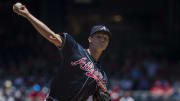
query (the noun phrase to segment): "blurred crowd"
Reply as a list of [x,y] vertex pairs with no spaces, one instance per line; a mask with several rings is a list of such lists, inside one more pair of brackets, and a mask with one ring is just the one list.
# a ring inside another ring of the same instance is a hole
[[14,80],[5,80],[3,84],[1,85],[0,90],[0,101],[43,101],[48,93],[49,89],[47,86],[41,86],[38,84],[34,84],[31,86],[23,85],[23,80],[22,78],[18,78],[13,81]]
[[11,36],[10,38],[8,35],[0,34],[5,37],[1,40],[0,46],[1,44],[0,55],[0,101],[39,101],[44,100],[49,90],[49,85],[54,76],[53,74],[58,70],[56,70],[59,66],[61,60],[59,58],[58,51],[56,52],[55,53],[56,49],[55,47],[40,36],[34,36],[30,34],[32,33],[27,33],[27,37],[20,33],[15,34],[9,36]]
[[[144,49],[142,48],[140,52],[136,50],[127,52],[121,60],[120,58],[115,55],[111,55],[108,60],[107,65],[109,69],[110,72],[111,70],[111,77],[110,79],[112,91],[112,98],[116,101],[133,101],[132,99],[139,101],[179,101],[180,99],[180,85],[179,72],[180,62],[177,60],[167,58],[169,57],[155,55],[151,50],[152,49]],[[125,96],[126,100],[123,100]]]

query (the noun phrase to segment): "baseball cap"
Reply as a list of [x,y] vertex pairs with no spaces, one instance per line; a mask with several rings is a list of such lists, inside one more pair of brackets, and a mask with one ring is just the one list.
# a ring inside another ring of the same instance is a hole
[[109,37],[110,39],[112,37],[112,33],[110,31],[106,26],[102,25],[96,25],[92,27],[91,31],[89,36],[91,36],[97,32],[102,32],[100,31],[106,32],[106,33]]

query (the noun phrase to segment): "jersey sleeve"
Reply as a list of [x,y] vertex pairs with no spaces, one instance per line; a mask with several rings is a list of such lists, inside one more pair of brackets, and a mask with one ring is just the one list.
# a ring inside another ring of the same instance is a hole
[[68,57],[72,56],[73,51],[75,51],[75,47],[76,48],[78,44],[72,37],[72,36],[67,33],[64,33],[60,34],[63,39],[62,44],[62,46],[60,47],[58,47],[58,49],[63,55],[64,56]]
[[66,38],[68,33],[63,33],[59,35],[63,38],[62,42],[62,46],[60,47],[56,47],[60,50],[62,50],[66,42]]

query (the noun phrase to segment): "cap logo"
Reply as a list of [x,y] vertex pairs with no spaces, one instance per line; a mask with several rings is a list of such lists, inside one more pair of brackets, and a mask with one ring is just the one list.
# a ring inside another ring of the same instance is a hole
[[106,27],[102,27],[101,30],[106,30]]

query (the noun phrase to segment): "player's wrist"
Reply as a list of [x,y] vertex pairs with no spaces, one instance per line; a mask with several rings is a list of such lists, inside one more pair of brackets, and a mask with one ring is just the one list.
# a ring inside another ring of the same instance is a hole
[[28,12],[29,13],[24,14],[24,17],[29,20],[32,18],[32,14]]

